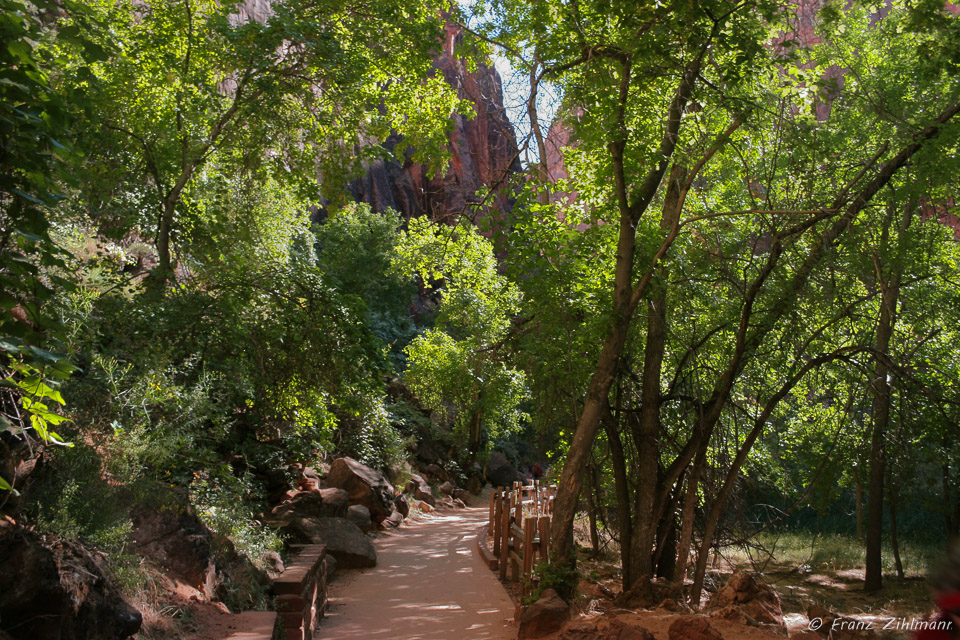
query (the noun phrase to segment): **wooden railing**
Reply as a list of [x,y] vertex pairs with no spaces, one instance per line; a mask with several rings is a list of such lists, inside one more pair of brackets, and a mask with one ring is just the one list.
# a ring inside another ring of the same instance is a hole
[[489,510],[489,527],[493,540],[493,556],[499,559],[498,567],[501,580],[520,581],[523,596],[535,579],[533,571],[536,562],[549,562],[549,541],[552,509],[556,491],[556,486],[542,486],[535,480],[531,485],[524,486],[517,482],[510,488],[497,488],[491,494]]

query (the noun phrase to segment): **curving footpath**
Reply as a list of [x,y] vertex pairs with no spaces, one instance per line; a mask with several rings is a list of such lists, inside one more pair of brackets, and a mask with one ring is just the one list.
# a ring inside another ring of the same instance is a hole
[[315,639],[358,640],[511,640],[517,637],[513,623],[514,605],[493,572],[488,569],[477,553],[476,538],[488,515],[487,508],[469,508],[440,514],[428,521],[413,523],[375,541],[378,557],[377,568],[345,572],[329,587],[329,611],[316,630]]

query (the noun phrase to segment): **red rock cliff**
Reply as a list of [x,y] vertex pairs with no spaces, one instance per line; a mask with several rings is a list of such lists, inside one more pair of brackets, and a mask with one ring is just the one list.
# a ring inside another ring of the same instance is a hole
[[[496,193],[483,207],[486,211],[507,211],[512,204],[505,184],[511,174],[521,171],[515,134],[504,110],[501,78],[493,66],[480,65],[475,72],[467,72],[463,63],[454,57],[454,51],[461,38],[456,27],[448,25],[442,51],[435,61],[435,66],[449,84],[457,89],[459,96],[473,103],[476,116],[471,120],[457,114],[450,140],[451,161],[446,174],[428,178],[426,166],[414,163],[408,159],[401,164],[396,161],[378,161],[371,163],[366,174],[351,184],[351,192],[356,200],[369,203],[376,212],[392,207],[402,213],[405,218],[424,214],[437,221],[466,212],[471,214],[467,206],[480,201],[476,196],[477,189],[486,184]],[[386,143],[389,149],[398,141],[395,137]]]

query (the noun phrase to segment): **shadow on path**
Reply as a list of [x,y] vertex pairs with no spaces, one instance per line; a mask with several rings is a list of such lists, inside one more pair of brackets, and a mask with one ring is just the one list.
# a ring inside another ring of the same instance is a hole
[[428,521],[412,524],[374,541],[378,556],[378,567],[343,573],[330,587],[330,609],[316,631],[315,639],[428,640],[512,640],[517,636],[512,621],[514,605],[496,577],[476,555],[476,536],[489,515],[486,508],[470,508],[453,512],[447,512]]

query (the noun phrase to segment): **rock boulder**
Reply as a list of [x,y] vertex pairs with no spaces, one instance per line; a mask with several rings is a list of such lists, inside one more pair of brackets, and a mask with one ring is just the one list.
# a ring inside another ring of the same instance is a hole
[[411,478],[408,482],[406,488],[406,492],[412,495],[415,499],[426,502],[432,506],[436,504],[430,484],[420,475],[416,474],[412,474]]
[[656,640],[652,633],[646,629],[626,623],[621,620],[614,618],[611,622],[606,632],[602,637],[603,640]]
[[405,495],[399,495],[394,497],[394,504],[397,511],[405,518],[409,516],[410,509],[410,505]]
[[329,485],[345,490],[348,494],[350,503],[362,505],[369,509],[373,522],[377,523],[390,516],[394,509],[393,500],[395,492],[393,487],[383,474],[351,458],[346,457],[335,460],[326,479]]
[[402,523],[405,517],[398,511],[394,511],[390,516],[382,521],[381,524],[384,528],[392,528],[399,527]]
[[485,468],[485,474],[488,481],[495,487],[510,487],[513,482],[520,479],[518,472],[502,453],[495,451],[491,453]]
[[123,600],[110,578],[104,557],[74,543],[43,539],[32,531],[8,523],[0,526],[0,598],[0,621],[5,629],[16,633],[15,638],[54,638],[58,640],[121,640],[138,632],[142,622],[141,614]]
[[349,494],[342,489],[332,487],[321,489],[318,492],[322,500],[321,510],[320,515],[328,517],[345,517],[349,504]]
[[285,522],[294,517],[306,518],[321,517],[346,517],[348,504],[347,493],[340,489],[331,488],[317,491],[300,491],[291,498],[277,506],[270,512],[269,520],[280,522]]
[[357,504],[348,507],[346,519],[356,525],[359,529],[365,533],[370,531],[373,527],[370,511],[365,506]]
[[518,640],[523,640],[540,638],[560,630],[569,616],[569,606],[553,589],[546,589],[535,603],[526,609],[520,618],[518,636]]
[[732,615],[728,607],[735,607],[739,609],[749,618],[763,624],[784,625],[784,621],[780,599],[777,593],[771,586],[759,581],[749,574],[738,570],[727,582],[724,586],[715,593],[708,602],[707,609],[711,611],[727,610],[726,616]]
[[338,568],[364,568],[376,566],[376,552],[370,540],[355,524],[344,518],[297,518],[291,519],[281,530],[289,535],[294,541],[312,544],[324,544],[328,553],[336,559]]
[[711,626],[709,622],[706,618],[698,616],[684,616],[676,619],[670,626],[668,630],[668,636],[669,640],[723,640],[723,636]]
[[433,478],[441,482],[449,481],[449,476],[445,469],[438,464],[434,463],[428,465],[424,468],[424,472]]
[[166,573],[201,591],[209,598],[215,597],[216,581],[216,569],[213,559],[211,534],[202,522],[188,511],[185,506],[181,505],[173,508],[156,510],[141,509],[134,511],[132,539],[136,552],[163,568]]

